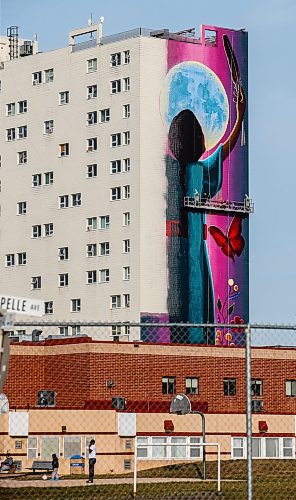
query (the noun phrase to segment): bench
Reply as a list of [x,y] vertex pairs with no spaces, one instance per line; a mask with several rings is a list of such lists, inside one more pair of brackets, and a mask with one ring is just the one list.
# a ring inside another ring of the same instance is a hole
[[18,461],[13,461],[13,462],[9,468],[6,465],[3,471],[1,468],[0,472],[3,473],[11,473],[20,472],[22,468],[22,462],[17,460]]
[[48,471],[46,472],[52,471],[52,462],[50,461],[35,460],[30,468],[27,468],[33,471],[34,474],[35,472],[36,471]]

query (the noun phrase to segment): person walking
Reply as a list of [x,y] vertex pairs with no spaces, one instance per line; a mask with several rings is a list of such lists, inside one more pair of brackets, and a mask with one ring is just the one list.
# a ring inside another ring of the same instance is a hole
[[52,476],[50,480],[59,480],[58,473],[59,463],[58,458],[56,454],[52,454]]
[[89,478],[87,482],[88,483],[93,483],[94,477],[94,469],[96,461],[96,451],[95,440],[93,439],[91,439],[89,446]]

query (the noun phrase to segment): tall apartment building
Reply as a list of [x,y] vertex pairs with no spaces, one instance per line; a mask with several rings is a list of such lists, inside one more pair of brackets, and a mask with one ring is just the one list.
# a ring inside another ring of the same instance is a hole
[[[70,32],[68,47],[4,61],[1,66],[0,114],[3,125],[1,135],[1,182],[0,257],[2,293],[45,300],[45,320],[77,323],[85,321],[127,322],[132,321],[188,321],[192,323],[239,322],[248,320],[248,206],[247,127],[245,109],[247,85],[246,60],[247,36],[245,32],[201,26],[201,38],[194,38],[189,30],[178,34],[140,29],[100,39],[101,24]],[[204,343],[203,333],[194,327],[185,339],[174,339],[168,328],[159,328],[154,335],[147,328],[143,334],[144,340]],[[74,334],[80,331],[74,325],[72,329],[60,327],[59,333]],[[233,343],[222,330],[217,338],[219,342]],[[201,131],[199,152],[195,143],[198,127]],[[79,35],[90,35],[90,40],[79,43]]]

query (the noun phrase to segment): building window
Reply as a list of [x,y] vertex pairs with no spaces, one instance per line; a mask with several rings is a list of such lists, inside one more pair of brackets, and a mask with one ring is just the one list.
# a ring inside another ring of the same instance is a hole
[[38,438],[36,437],[28,437],[27,442],[27,457],[28,459],[32,459],[37,458],[38,454]]
[[97,85],[90,85],[92,86],[87,86],[87,99],[90,99],[97,98]]
[[68,253],[69,255],[68,247],[60,247],[58,250],[58,259],[59,261],[68,260]]
[[87,115],[87,125],[92,125],[97,124],[97,111],[91,111],[93,112],[88,112]]
[[52,185],[53,183],[54,174],[53,171],[49,171],[51,172],[45,172],[44,175],[44,184],[47,185]]
[[23,100],[18,102],[18,113],[21,114],[26,113],[27,111],[27,100]]
[[32,177],[32,187],[37,187],[41,186],[42,178],[41,174],[33,174]]
[[130,89],[130,79],[131,78],[127,77],[123,79],[123,90],[125,91],[129,91]]
[[110,174],[116,174],[121,173],[121,160],[114,160],[110,162]]
[[235,396],[236,394],[236,379],[224,379],[223,381],[224,395],[227,396]]
[[32,83],[33,85],[37,85],[42,83],[42,72],[40,71],[36,72],[35,71],[32,75]]
[[100,110],[100,123],[105,123],[110,121],[110,108],[108,108]]
[[[295,445],[294,438],[276,437],[262,437],[260,438],[252,438],[252,458],[264,459],[267,458],[275,458],[282,459],[287,458],[294,459],[295,450]],[[233,437],[231,440],[232,458],[235,459],[247,459],[247,453],[246,438]]]
[[251,384],[251,395],[254,396],[262,396],[263,392],[263,384],[262,380],[254,379],[252,379]]
[[31,278],[31,288],[32,290],[41,289],[41,276],[35,276]]
[[190,377],[189,377],[185,379],[185,382],[186,394],[198,394],[199,390],[199,383],[198,385],[199,380],[198,378]]
[[121,145],[121,134],[119,133],[115,133],[117,134],[111,134],[110,139],[110,145],[113,149],[113,147],[117,147]]
[[110,281],[110,273],[109,269],[100,269],[99,272],[99,282],[101,283],[105,283]]
[[64,91],[59,93],[59,104],[61,105],[68,104],[69,102],[69,91]]
[[27,137],[27,126],[25,125],[23,126],[19,126],[18,129],[18,139],[28,138]]
[[49,302],[45,302],[45,314],[53,314],[54,311],[53,306],[53,301],[47,301]]
[[72,205],[73,207],[77,206],[81,206],[81,193],[75,193],[71,195],[72,201]]
[[123,226],[129,226],[130,224],[130,212],[124,212],[123,215]]
[[93,58],[88,60],[87,61],[87,73],[97,72],[97,58]]
[[129,281],[130,279],[130,266],[124,266],[123,269],[123,280],[125,281]]
[[18,265],[26,265],[27,261],[26,252],[19,252],[21,253],[17,253]]
[[17,215],[25,215],[27,212],[27,202],[25,201],[21,202],[18,202],[17,205]]
[[59,287],[64,287],[68,286],[69,282],[68,275],[68,273],[62,273],[64,274],[59,274]]
[[176,381],[175,377],[162,377],[162,393],[165,394],[175,394],[175,389]]
[[72,327],[72,335],[74,336],[76,335],[80,335],[81,331],[81,329],[80,325],[75,325],[73,326]]
[[122,53],[119,52],[111,54],[110,59],[110,66],[113,67],[119,66],[121,63],[121,54]]
[[111,335],[114,336],[120,336],[121,334],[121,326],[119,325],[112,325],[111,330]]
[[129,308],[130,306],[130,294],[124,294],[123,297],[123,307],[125,308]]
[[69,143],[62,143],[64,144],[59,144],[59,156],[62,157],[69,156]]
[[11,267],[15,265],[15,255],[13,254],[7,254],[5,259],[5,263],[6,267]]
[[86,271],[86,283],[88,284],[92,284],[97,283],[97,272],[96,270]]
[[32,237],[35,238],[40,238],[41,236],[41,225],[33,225],[32,228]]
[[59,328],[59,334],[63,336],[68,336],[68,327],[66,326],[62,326],[60,327]]
[[111,296],[110,297],[110,308],[112,309],[121,308],[121,296],[119,295],[113,295]]
[[92,178],[97,177],[97,164],[90,164],[92,165],[87,165],[87,178]]
[[295,397],[296,395],[296,380],[286,380],[286,396],[293,397]]
[[13,141],[14,141],[16,137],[15,128],[11,128],[6,130],[6,137],[8,142]]
[[44,235],[45,237],[49,236],[52,236],[54,232],[54,227],[53,223],[46,223],[48,224],[44,224]]
[[[47,436],[43,436],[40,438],[41,442],[41,451],[40,458],[44,460],[51,460],[52,458],[52,454],[55,453],[58,457],[59,455],[59,437],[57,436],[53,436],[49,437]],[[55,404],[50,405],[54,407]]]
[[63,336],[68,336],[68,327],[66,326],[62,326],[60,327],[59,328],[59,334]]
[[121,187],[114,187],[110,189],[110,201],[116,201],[121,199]]
[[27,162],[27,151],[22,151],[17,153],[17,160],[18,164],[26,164]]
[[96,230],[97,228],[97,217],[91,217],[86,219],[86,228],[88,231],[91,230]]
[[131,161],[130,158],[125,158],[123,161],[123,171],[125,172],[129,172],[130,170]]
[[109,242],[103,242],[99,244],[99,255],[102,256],[108,256],[110,253],[110,246]]
[[63,438],[64,443],[63,458],[71,458],[71,456],[76,455],[81,456],[81,437],[79,436],[64,436],[64,440]]
[[86,253],[87,257],[93,257],[97,255],[97,244],[87,244],[86,247]]
[[122,191],[122,198],[125,199],[131,198],[130,197],[130,185],[125,185],[127,186],[123,186]]
[[130,118],[130,104],[127,104],[123,105],[123,118],[125,119]]
[[110,82],[111,88],[111,93],[113,94],[120,93],[121,91],[121,80],[119,79]]
[[81,310],[81,299],[71,299],[71,312],[80,312]]
[[87,152],[89,152],[96,151],[97,149],[97,138],[90,138],[88,139],[87,140]]
[[53,120],[49,120],[44,122],[44,134],[49,134],[53,133],[54,126],[54,122]]
[[15,115],[16,108],[15,103],[10,103],[6,105],[6,114],[7,116],[11,116]]
[[68,208],[69,206],[69,195],[61,195],[63,196],[59,196],[59,208]]
[[99,219],[99,229],[109,229],[110,227],[110,216],[108,215],[104,215],[106,216],[100,216]]
[[130,253],[130,239],[126,239],[124,240],[123,241],[123,253]]
[[48,83],[53,82],[54,78],[54,72],[53,68],[49,69],[48,69],[44,71],[45,79],[45,83]]
[[130,50],[126,50],[126,52],[125,50],[123,54],[124,58],[124,64],[129,64],[130,62]]
[[123,132],[123,145],[129,145],[130,143],[130,131],[125,131],[127,132]]

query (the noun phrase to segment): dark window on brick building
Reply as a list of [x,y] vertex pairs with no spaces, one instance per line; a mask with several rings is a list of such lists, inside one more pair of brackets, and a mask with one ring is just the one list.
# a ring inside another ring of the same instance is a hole
[[175,392],[175,377],[162,377],[162,393],[165,394],[174,394]]
[[189,377],[185,379],[186,393],[187,394],[198,394],[199,387],[198,386],[198,378],[194,377]]
[[251,384],[251,392],[252,396],[262,396],[263,392],[263,384],[262,380],[254,379],[252,379]]
[[235,396],[236,394],[236,379],[224,379],[223,381],[224,391],[224,395],[227,396]]
[[295,397],[296,395],[296,380],[286,380],[286,396],[290,396]]

